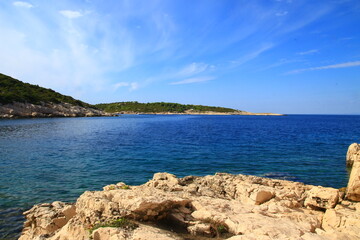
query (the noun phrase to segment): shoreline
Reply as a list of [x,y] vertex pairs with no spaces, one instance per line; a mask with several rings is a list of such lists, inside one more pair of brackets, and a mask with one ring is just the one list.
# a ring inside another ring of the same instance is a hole
[[218,173],[201,177],[189,176],[178,179],[175,175],[163,172],[155,173],[152,179],[142,185],[131,186],[122,182],[105,186],[102,191],[86,191],[73,203],[56,202],[39,204],[24,213],[26,220],[19,240],[69,240],[73,239],[84,240],[146,240],[151,239],[174,240],[222,239],[235,240],[252,240],[256,239],[267,240],[279,239],[284,240],[328,240],[339,239],[360,240],[360,144],[354,143],[349,146],[346,158],[346,166],[352,168],[347,187],[338,189],[304,184],[304,183],[238,174]]
[[[345,199],[345,193],[338,189],[327,187],[308,185],[303,183],[248,175],[220,173],[201,177],[191,176],[180,178],[168,173],[156,173],[152,179],[146,183],[138,186],[131,186],[121,182],[103,187],[103,191],[86,191],[77,199],[76,203],[69,203],[55,202],[36,205],[24,213],[27,219],[20,240],[34,240],[41,236],[43,240],[68,239],[94,240],[111,239],[135,239],[139,240],[154,239],[162,239],[166,240],[177,239],[209,239],[213,238],[235,240],[266,239],[309,239],[329,240],[335,236],[343,240],[345,235],[351,239],[359,239],[352,224],[359,217],[357,203]],[[130,222],[136,228],[130,228],[114,225],[118,221]],[[339,226],[335,221],[340,221]]]
[[124,115],[222,115],[226,116],[233,115],[254,116],[286,116],[286,114],[268,113],[254,113],[242,111],[236,112],[213,112],[209,111],[205,112],[196,112],[188,111],[183,113],[169,112],[139,112],[127,111],[123,111],[121,112],[116,112],[113,114]]

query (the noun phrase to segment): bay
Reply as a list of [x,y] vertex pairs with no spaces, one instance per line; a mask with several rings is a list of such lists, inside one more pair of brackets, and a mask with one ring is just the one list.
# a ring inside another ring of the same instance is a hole
[[0,239],[17,239],[23,220],[21,213],[35,204],[58,200],[72,202],[85,190],[101,190],[103,186],[121,181],[131,185],[145,183],[155,172],[169,172],[181,177],[188,175],[204,175],[225,172],[236,174],[247,174],[299,181],[309,184],[339,188],[347,185],[348,174],[345,164],[345,157],[348,146],[354,142],[360,142],[360,115],[298,115],[276,116],[200,116],[178,115],[122,115],[118,117],[32,119],[0,120]]

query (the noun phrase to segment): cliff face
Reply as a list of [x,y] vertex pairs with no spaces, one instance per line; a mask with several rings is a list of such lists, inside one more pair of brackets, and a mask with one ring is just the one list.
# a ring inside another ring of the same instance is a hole
[[173,174],[163,173],[158,173],[148,182],[139,186],[128,186],[123,183],[106,186],[103,191],[88,191],[81,195],[75,204],[67,204],[59,202],[37,205],[25,213],[27,220],[20,240],[47,239],[51,240],[92,239],[97,240],[144,239],[207,239],[211,238],[236,240],[271,239],[360,239],[360,203],[344,200],[344,193],[336,189],[309,185],[305,185],[301,183],[250,176],[219,173],[213,176],[198,177],[192,176],[177,179]]
[[43,102],[39,104],[24,103],[16,102],[6,104],[0,104],[0,118],[13,118],[36,117],[80,117],[103,116],[109,116],[112,115],[99,110],[91,108],[73,105],[69,103],[45,103]]

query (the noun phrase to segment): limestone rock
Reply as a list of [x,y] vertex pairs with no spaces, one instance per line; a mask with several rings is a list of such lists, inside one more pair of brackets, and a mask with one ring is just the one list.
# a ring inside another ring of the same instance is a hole
[[[335,235],[339,239],[345,239],[349,236],[353,239],[358,239],[359,205],[349,201],[343,201],[338,205],[339,193],[338,189],[318,187],[288,181],[241,175],[236,175],[221,173],[211,176],[199,177],[191,176],[180,178],[168,173],[157,173],[149,182],[139,186],[128,186],[123,183],[106,186],[103,191],[88,191],[82,194],[78,199],[75,206],[58,202],[51,204],[36,206],[26,213],[27,221],[20,240],[70,240],[74,239],[87,240],[91,237],[95,240],[146,239],[195,239],[199,236],[228,238],[233,240],[240,239],[308,239],[331,240]],[[106,227],[95,230],[89,236],[89,230],[99,223],[109,222],[120,218],[125,218],[137,222],[139,227],[135,229],[112,228]],[[172,231],[163,230],[157,227],[160,223]],[[187,232],[188,236],[177,234],[178,229]],[[219,229],[227,230],[223,234]],[[320,210],[327,209],[326,213]]]
[[257,191],[253,192],[250,196],[250,198],[254,201],[256,205],[259,205],[273,198],[274,194],[273,192],[265,190],[259,189]]
[[346,157],[346,163],[347,167],[352,167],[354,162],[359,161],[360,161],[360,144],[354,143],[349,146]]
[[308,196],[305,201],[305,206],[313,208],[320,208],[325,209],[334,208],[337,203],[338,203],[339,199],[339,191],[338,189],[319,187],[321,186],[317,187],[313,187],[308,193]]
[[30,239],[35,236],[40,235],[51,235],[58,230],[65,226],[68,221],[76,214],[75,206],[73,204],[69,204],[57,201],[51,204],[47,203],[36,205],[32,208],[24,213],[26,217],[26,221],[24,224],[24,229],[23,233],[26,233],[20,237],[20,240],[25,239]]
[[356,210],[352,209],[347,206],[338,205],[336,209],[330,209],[326,210],[323,220],[322,227],[325,231],[333,235],[337,235],[340,237],[337,239],[347,239],[339,236],[346,235],[348,239],[360,239],[360,214]]
[[3,104],[5,105],[0,104],[0,118],[28,117],[82,117],[105,116],[111,116],[111,114],[106,113],[100,110],[86,107],[77,106],[67,103],[45,103],[43,102],[39,104],[22,103],[18,102],[16,102],[9,104]]
[[352,164],[351,174],[350,175],[348,185],[347,187],[346,198],[353,201],[360,201],[360,144],[359,144],[353,143],[355,144],[350,145],[347,156],[347,163]]

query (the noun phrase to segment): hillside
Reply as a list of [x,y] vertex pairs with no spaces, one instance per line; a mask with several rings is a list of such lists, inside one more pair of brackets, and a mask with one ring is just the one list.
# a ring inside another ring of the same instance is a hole
[[97,116],[106,116],[111,115],[95,108],[91,105],[73,98],[69,96],[63,95],[50,89],[49,89],[23,82],[0,73],[0,118],[44,117],[74,117]]
[[63,95],[51,89],[44,88],[37,85],[26,83],[0,73],[0,104],[6,104],[16,102],[25,103],[40,104],[41,102],[50,103],[48,102],[57,103],[67,103],[83,107],[91,107],[91,105],[81,101],[73,98],[69,96]]
[[0,73],[0,118],[27,117],[69,117],[92,116],[107,116],[113,113],[134,114],[134,113],[149,114],[184,114],[217,115],[279,115],[281,114],[263,113],[253,113],[229,108],[210,106],[161,102],[147,103],[140,103],[135,101],[129,102],[106,103],[93,105],[77,100],[70,96],[63,95],[51,89],[44,88],[39,86],[23,82],[6,75]]
[[133,102],[121,102],[104,104],[100,104],[94,105],[98,108],[107,112],[112,113],[126,112],[147,113],[159,113],[163,112],[178,113],[184,113],[188,111],[197,112],[212,112],[225,113],[229,113],[240,112],[237,110],[229,108],[209,106],[197,105],[186,105],[175,103],[158,102],[150,103],[140,103],[135,101]]

